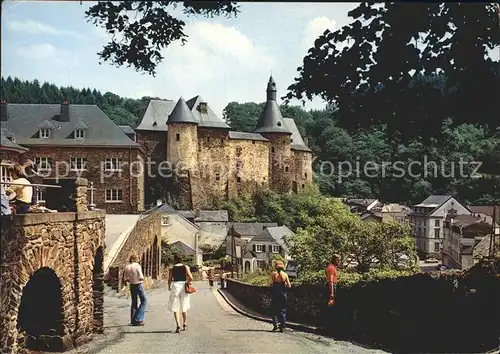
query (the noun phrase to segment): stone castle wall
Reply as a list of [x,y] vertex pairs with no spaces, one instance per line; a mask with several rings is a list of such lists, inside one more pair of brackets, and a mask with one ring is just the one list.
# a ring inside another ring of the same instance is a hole
[[[500,258],[495,261],[480,263],[464,274],[436,274],[428,273],[394,279],[388,279],[356,284],[352,286],[340,286],[337,292],[336,303],[332,308],[327,306],[329,292],[325,284],[292,286],[288,291],[287,320],[320,327],[324,333],[332,335],[337,339],[361,342],[373,346],[380,346],[391,352],[427,353],[432,352],[450,353],[483,352],[498,349],[500,328]],[[228,291],[247,307],[262,314],[271,316],[271,295],[269,287],[249,285],[228,278]]]
[[[59,351],[70,349],[92,340],[92,332],[101,332],[103,328],[103,273],[102,264],[104,251],[105,223],[105,212],[100,210],[71,213],[30,214],[2,217],[1,240],[1,271],[0,352],[5,353],[14,353],[24,346],[33,349]],[[50,315],[60,316],[62,322],[59,327],[42,331],[39,327],[44,318],[36,319],[48,304],[60,302],[60,308]],[[50,289],[47,282],[37,283],[36,279],[40,278],[42,274],[53,274],[52,278],[60,285]],[[19,313],[23,306],[27,309],[39,309],[23,314]],[[29,290],[35,296],[30,297]],[[52,297],[44,298],[50,293]]]
[[139,219],[113,262],[110,266],[107,278],[108,284],[114,289],[118,291],[123,287],[123,269],[129,262],[130,256],[134,254],[140,258],[144,276],[154,279],[161,279],[160,271],[161,251],[161,213],[153,213],[144,216]]
[[[172,178],[147,178],[145,184],[149,186],[158,183],[164,183],[178,205],[182,209],[216,208],[220,201],[240,196],[247,196],[262,188],[269,187],[279,192],[290,192],[293,186],[296,193],[312,183],[312,154],[308,152],[296,151],[291,150],[290,134],[263,134],[272,142],[229,139],[227,130],[202,128],[186,124],[171,124],[168,132],[139,132],[138,140],[150,154],[151,158],[159,161],[167,159],[174,166]],[[167,145],[168,157],[160,146]],[[176,169],[175,164],[183,162],[182,169]]]

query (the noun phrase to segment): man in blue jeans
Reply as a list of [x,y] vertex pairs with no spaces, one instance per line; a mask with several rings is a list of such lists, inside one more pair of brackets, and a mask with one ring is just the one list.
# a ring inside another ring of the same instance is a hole
[[[125,267],[124,272],[124,280],[130,284],[130,291],[132,300],[131,307],[131,325],[138,326],[144,326],[144,322],[146,303],[146,297],[144,288],[143,284],[144,278],[141,266],[138,262],[137,256],[133,255],[130,258],[130,263]],[[141,302],[138,308],[138,296]]]

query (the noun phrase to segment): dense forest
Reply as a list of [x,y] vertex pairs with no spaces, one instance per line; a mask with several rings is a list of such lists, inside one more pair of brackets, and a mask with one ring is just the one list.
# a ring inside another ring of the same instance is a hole
[[[323,194],[342,197],[376,197],[385,201],[412,203],[419,202],[432,193],[443,194],[454,194],[465,203],[482,204],[500,203],[500,125],[488,126],[472,117],[466,122],[455,123],[453,118],[448,115],[434,118],[433,128],[426,130],[428,124],[414,122],[411,132],[395,132],[387,128],[387,124],[371,123],[360,127],[343,124],[343,112],[333,105],[329,105],[323,110],[306,110],[299,106],[281,105],[283,117],[294,118],[300,131],[317,158],[314,164],[316,175],[315,180]],[[72,87],[60,87],[47,83],[41,84],[36,80],[30,82],[8,77],[2,80],[2,98],[11,103],[59,103],[66,99],[75,104],[97,104],[117,124],[137,126],[146,109],[151,97],[137,99],[123,98],[110,92],[102,93],[94,89],[76,89]],[[263,103],[248,102],[244,103],[230,102],[223,111],[223,118],[237,131],[252,131],[262,110]],[[414,116],[428,108],[421,102],[408,107],[405,113]],[[433,82],[436,88],[442,85],[444,78],[421,78],[426,82]],[[348,170],[338,171],[339,164],[345,167],[348,161],[354,169],[348,177]],[[395,162],[400,162],[405,171],[404,175],[395,169]],[[481,167],[472,176],[475,164],[471,162],[481,162]],[[376,167],[367,173],[362,168],[369,164]],[[460,160],[470,163],[460,170]],[[419,161],[421,166],[415,165],[408,169],[412,161]],[[414,131],[426,131],[418,136]],[[423,164],[426,160],[429,164],[426,168]],[[324,165],[327,160],[333,165]],[[356,161],[360,170],[356,172]],[[384,163],[390,165],[381,169]]]

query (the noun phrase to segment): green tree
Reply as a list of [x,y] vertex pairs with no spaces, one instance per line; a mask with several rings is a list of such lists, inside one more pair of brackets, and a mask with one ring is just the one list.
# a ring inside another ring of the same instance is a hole
[[161,51],[173,42],[180,40],[182,44],[186,43],[188,37],[183,31],[185,22],[173,16],[171,11],[178,7],[183,8],[183,14],[190,16],[200,16],[211,17],[224,15],[228,17],[235,16],[239,11],[239,7],[236,2],[228,1],[201,2],[193,1],[176,2],[170,1],[126,1],[122,2],[100,1],[95,5],[91,6],[85,13],[87,20],[97,26],[104,28],[111,38],[110,42],[97,54],[101,60],[106,61],[118,66],[126,65],[139,71],[143,71],[154,76],[158,65],[164,58]]
[[432,3],[415,6],[403,3],[361,3],[357,8],[348,13],[353,22],[334,32],[327,31],[317,39],[305,57],[294,84],[289,87],[286,99],[319,96],[338,105],[342,126],[352,129],[386,123],[391,135],[399,131],[405,139],[422,135],[426,144],[430,142],[433,132],[439,129],[442,122],[446,117],[454,117],[455,123],[480,123],[498,127],[499,100],[495,98],[495,92],[500,91],[500,74],[499,63],[488,56],[488,51],[500,46],[499,10],[496,4]]

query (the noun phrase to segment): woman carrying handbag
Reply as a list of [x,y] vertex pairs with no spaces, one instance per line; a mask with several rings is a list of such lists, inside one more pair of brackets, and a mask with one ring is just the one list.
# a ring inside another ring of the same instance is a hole
[[174,257],[175,264],[169,273],[168,285],[170,293],[168,307],[173,312],[177,327],[175,333],[180,333],[179,312],[182,312],[183,322],[183,330],[186,330],[187,326],[187,312],[190,308],[190,299],[189,294],[195,292],[195,290],[191,285],[193,277],[188,266],[183,264],[179,255],[175,254]]

